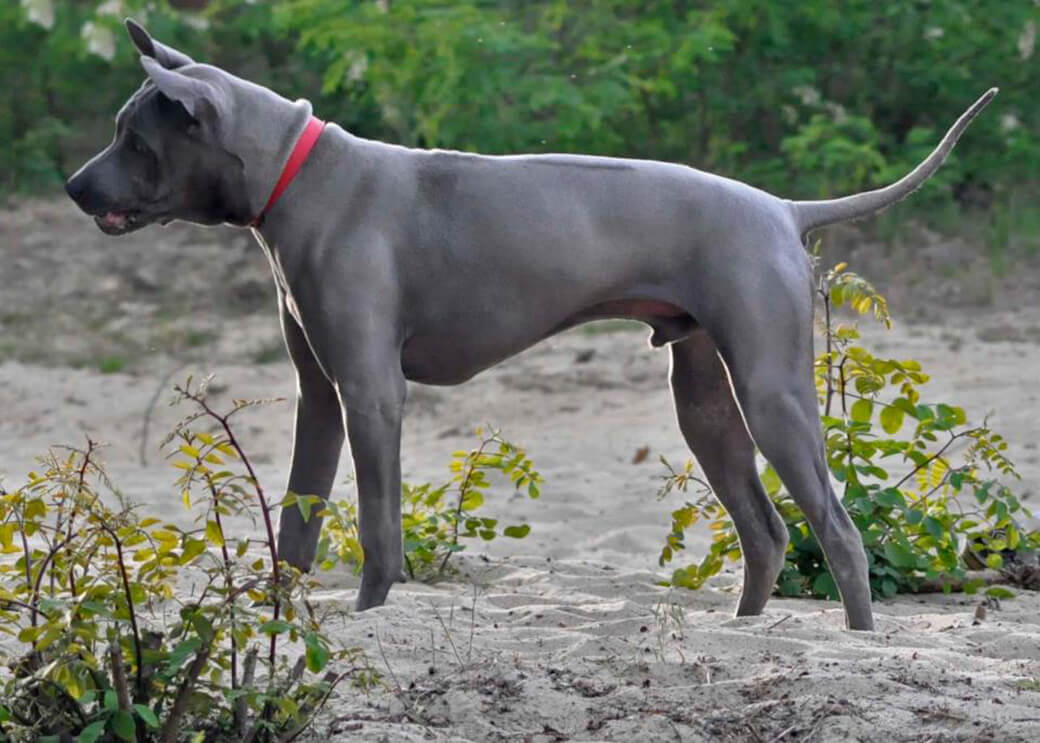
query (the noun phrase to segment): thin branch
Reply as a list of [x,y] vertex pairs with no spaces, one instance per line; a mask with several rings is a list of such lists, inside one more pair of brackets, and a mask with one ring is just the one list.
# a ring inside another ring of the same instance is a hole
[[327,688],[320,693],[315,695],[310,701],[302,705],[296,719],[303,719],[297,725],[284,732],[278,739],[278,743],[290,743],[302,734],[312,723],[317,712],[327,701],[334,691],[336,687],[343,679],[347,677],[348,673],[337,674],[329,671],[322,679]]
[[248,650],[244,659],[241,689],[243,693],[236,698],[233,704],[233,717],[235,734],[241,736],[245,735],[245,728],[247,720],[247,701],[245,691],[250,688],[253,682],[258,655],[258,650],[254,647]]
[[117,694],[119,709],[125,711],[129,711],[131,706],[120,643],[118,635],[110,647],[110,661],[112,672],[112,683]]
[[833,340],[833,332],[831,322],[831,309],[830,296],[825,287],[825,278],[821,275],[818,292],[822,298],[825,312],[825,331],[827,362],[826,391],[825,414],[829,417],[834,393],[833,376],[834,367],[832,354]]
[[[6,598],[0,600],[0,607],[5,609],[9,606],[16,607],[32,612],[34,616],[38,615],[42,617],[46,620],[50,619],[49,615],[45,612],[37,607],[31,605],[14,599]],[[34,627],[36,622],[31,622]]]
[[[216,524],[221,536],[221,550],[225,573],[225,583],[229,596],[234,595],[234,586],[232,576],[232,565],[227,547],[227,542],[222,524],[219,507],[220,500],[218,488],[208,472],[205,477],[214,501],[214,507],[213,511]],[[229,615],[230,629],[229,634],[231,649],[231,686],[233,690],[238,688],[238,650],[234,632],[235,628],[235,619],[234,602],[229,602]]]
[[27,539],[24,517],[19,513],[18,518],[19,533],[21,537],[25,562],[26,588],[30,590],[30,602],[33,608],[33,613],[30,618],[31,626],[36,627],[36,603],[32,592],[34,582],[32,578],[32,562],[30,550]]
[[186,364],[182,364],[173,368],[167,372],[156,387],[144,412],[143,417],[140,435],[139,452],[139,461],[142,467],[147,466],[147,456],[146,452],[149,428],[152,413],[155,406],[162,391],[172,376],[185,368]]
[[115,530],[103,521],[99,521],[100,526],[114,541],[117,553],[117,560],[127,605],[134,643],[136,669],[135,678],[135,691],[134,698],[138,700],[144,699],[143,658],[140,633],[136,617],[135,606],[126,569],[125,561],[122,549],[122,543]]
[[[495,437],[494,431],[491,437],[485,437],[475,453],[470,454],[470,466],[459,484],[459,494],[455,517],[453,521],[453,532],[451,545],[455,547],[458,543],[459,525],[463,510],[463,504],[469,483],[487,446],[494,441]],[[447,564],[453,552],[450,548],[445,555],[438,569],[438,574],[443,574]]]
[[[96,447],[95,442],[88,437],[87,440],[87,449],[83,454],[83,463],[78,473],[77,486],[77,496],[79,496],[84,492],[86,484],[86,474],[90,463],[90,458]],[[73,508],[69,515],[69,519],[67,525],[66,540],[66,544],[71,543],[73,536],[75,515],[78,504],[78,499],[74,501]],[[70,561],[68,577],[71,595],[75,597],[77,593],[74,571],[74,564]],[[69,551],[71,557],[71,548]]]
[[[222,416],[214,411],[199,394],[190,393],[186,395],[198,404],[206,413],[220,424],[227,436],[229,445],[235,450],[247,471],[261,509],[267,536],[267,543],[272,563],[273,619],[277,620],[280,615],[280,599],[279,592],[282,587],[276,541],[268,503],[262,487],[250,461],[236,438],[228,421],[230,414]],[[273,632],[270,639],[269,662],[273,670],[276,659],[277,636]]]
[[197,653],[181,684],[165,723],[159,735],[159,743],[175,743],[181,730],[181,719],[186,711],[191,692],[207,662],[213,645],[206,645]]
[[968,435],[978,429],[972,429],[972,431],[966,431],[955,434],[951,434],[950,440],[945,443],[940,449],[921,463],[917,465],[894,486],[896,489],[900,489],[906,482],[918,472],[940,458],[955,441]]

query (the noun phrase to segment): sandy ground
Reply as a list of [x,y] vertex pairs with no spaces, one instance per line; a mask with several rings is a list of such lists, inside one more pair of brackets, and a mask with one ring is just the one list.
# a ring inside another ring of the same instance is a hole
[[[529,538],[469,548],[455,580],[396,586],[386,607],[346,618],[331,633],[346,645],[362,645],[388,685],[365,695],[345,688],[322,717],[317,733],[333,740],[659,740],[764,741],[795,740],[1040,740],[1040,595],[1026,592],[989,609],[986,621],[972,625],[977,600],[962,596],[905,598],[877,603],[878,632],[846,633],[836,603],[774,599],[762,618],[732,619],[740,574],[733,568],[700,592],[671,591],[654,585],[667,574],[655,564],[677,496],[658,501],[661,454],[677,464],[689,457],[674,423],[666,382],[667,353],[647,350],[644,331],[579,329],[552,339],[457,388],[411,387],[403,443],[404,476],[411,481],[444,480],[450,452],[472,445],[474,427],[489,422],[527,449],[546,482],[538,502],[495,489],[486,511],[533,526]],[[105,443],[108,471],[126,494],[174,521],[188,518],[171,486],[176,476],[157,449],[158,441],[185,410],[166,406],[170,386],[190,373],[215,375],[219,405],[237,398],[292,396],[294,378],[281,350],[265,260],[242,235],[177,227],[112,242],[61,201],[28,202],[0,214],[0,471],[5,484],[17,484],[48,445],[83,442],[84,433]],[[1040,473],[1034,418],[1040,410],[1033,374],[1040,365],[1040,308],[1020,282],[943,314],[893,299],[893,311],[919,319],[887,333],[869,330],[874,349],[919,360],[936,376],[929,399],[956,401],[1006,435],[1024,479],[1015,486],[1028,503],[1036,500]],[[238,429],[269,491],[285,483],[292,409],[285,401],[245,414]],[[347,607],[357,584],[352,575],[326,574],[320,600]],[[689,552],[698,556],[707,539],[695,533]],[[955,273],[946,279],[949,296],[958,296]],[[649,446],[645,462],[633,463],[635,452]],[[343,453],[341,477],[350,473],[349,454]],[[339,484],[336,497],[347,497],[352,488]],[[897,286],[893,296],[915,296]]]

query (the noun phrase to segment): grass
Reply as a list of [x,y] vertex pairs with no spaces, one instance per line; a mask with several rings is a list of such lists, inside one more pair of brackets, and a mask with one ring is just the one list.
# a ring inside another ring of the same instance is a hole
[[202,346],[207,345],[218,338],[218,333],[211,331],[190,330],[185,333],[184,340],[184,344],[189,348],[196,348]]
[[253,356],[253,362],[257,364],[267,364],[274,363],[286,360],[287,356],[286,351],[283,345],[279,343],[264,347],[256,352]]
[[97,369],[103,374],[111,374],[123,371],[127,363],[125,358],[118,356],[108,356],[102,358],[97,361]]

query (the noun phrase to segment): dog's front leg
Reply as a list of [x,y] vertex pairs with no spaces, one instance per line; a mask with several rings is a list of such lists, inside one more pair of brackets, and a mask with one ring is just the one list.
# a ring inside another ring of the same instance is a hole
[[[344,439],[343,419],[337,391],[316,361],[302,330],[288,311],[284,297],[280,296],[282,330],[288,352],[296,370],[298,383],[294,435],[288,491],[300,495],[314,495],[327,500],[333,484]],[[312,507],[310,518],[305,521],[299,507],[290,506],[281,510],[278,544],[279,557],[300,570],[309,570],[315,557],[322,521],[319,507]]]
[[351,373],[350,379],[340,383],[340,395],[346,411],[347,429],[355,470],[358,495],[360,539],[365,558],[356,606],[358,611],[382,605],[392,584],[401,578],[403,563],[401,509],[400,443],[402,417],[406,386],[398,359],[394,364],[363,365],[363,371]]

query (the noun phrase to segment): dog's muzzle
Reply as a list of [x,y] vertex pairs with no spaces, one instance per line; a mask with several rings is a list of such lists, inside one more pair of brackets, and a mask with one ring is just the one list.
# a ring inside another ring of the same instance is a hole
[[143,214],[137,210],[116,210],[107,208],[92,194],[88,177],[84,173],[80,172],[71,177],[65,184],[65,189],[70,198],[85,212],[92,217],[99,228],[105,233],[111,235],[122,235],[144,225]]

